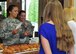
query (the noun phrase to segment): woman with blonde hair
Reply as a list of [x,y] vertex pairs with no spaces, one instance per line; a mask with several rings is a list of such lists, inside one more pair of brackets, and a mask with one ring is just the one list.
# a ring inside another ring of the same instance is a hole
[[74,45],[74,39],[71,31],[67,24],[67,23],[64,19],[63,9],[61,3],[57,0],[53,0],[48,3],[47,4],[45,7],[43,14],[43,17],[44,21],[43,19],[44,23],[40,26],[39,30],[40,40],[41,40],[40,43],[40,49],[39,54],[68,54],[66,53],[74,54],[73,50],[74,51],[73,47]]

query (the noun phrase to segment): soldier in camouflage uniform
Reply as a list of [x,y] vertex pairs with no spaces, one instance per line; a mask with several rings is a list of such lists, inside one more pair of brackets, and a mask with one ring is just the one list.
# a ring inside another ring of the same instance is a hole
[[19,34],[20,30],[18,29],[16,29],[16,28],[20,22],[19,20],[15,19],[17,17],[18,11],[18,7],[15,5],[10,5],[7,10],[8,18],[4,19],[1,25],[2,27],[0,29],[0,37],[4,38],[3,39],[4,46],[5,45],[18,44],[19,42]]
[[[0,15],[0,29],[2,27],[1,24],[5,17],[1,14]],[[3,42],[1,37],[0,39],[0,43],[2,43]]]
[[[22,27],[22,32],[20,33],[20,37],[21,39],[26,38],[26,43],[28,40],[30,35],[31,37],[33,33],[33,27],[30,21],[26,20],[26,15],[25,11],[22,10],[20,11],[18,17],[19,15],[18,19],[22,22],[21,29]],[[25,38],[25,36],[26,36],[26,37]]]

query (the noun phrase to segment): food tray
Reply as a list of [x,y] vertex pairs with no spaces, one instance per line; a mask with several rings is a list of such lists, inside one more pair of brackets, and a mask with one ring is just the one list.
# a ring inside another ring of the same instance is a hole
[[34,50],[32,51],[28,51],[16,53],[14,54],[21,54],[26,53],[35,52],[39,50]]

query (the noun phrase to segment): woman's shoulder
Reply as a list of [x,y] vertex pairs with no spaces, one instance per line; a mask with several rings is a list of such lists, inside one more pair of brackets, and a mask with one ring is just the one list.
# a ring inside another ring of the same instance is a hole
[[24,20],[26,21],[25,22],[30,23],[32,22],[28,20]]
[[14,19],[15,21],[20,23],[21,22],[17,19]]
[[55,25],[51,23],[46,22],[40,25],[42,27],[52,26],[56,26]]
[[6,18],[2,21],[4,22],[8,22],[9,20],[10,19]]
[[3,23],[20,23],[20,21],[16,19],[13,19],[7,18],[3,20]]
[[26,19],[24,23],[28,23],[27,24],[32,26],[32,25],[31,21],[27,20]]
[[46,23],[42,23],[40,26],[40,27],[44,27]]
[[47,30],[47,29],[51,30],[55,29],[55,25],[48,23],[44,23],[40,25],[39,30]]

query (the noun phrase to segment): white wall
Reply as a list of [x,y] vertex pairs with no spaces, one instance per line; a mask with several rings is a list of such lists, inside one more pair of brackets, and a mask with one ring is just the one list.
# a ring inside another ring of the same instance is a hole
[[74,6],[76,9],[76,0],[74,0]]

